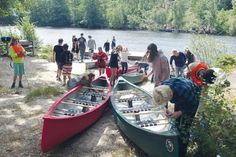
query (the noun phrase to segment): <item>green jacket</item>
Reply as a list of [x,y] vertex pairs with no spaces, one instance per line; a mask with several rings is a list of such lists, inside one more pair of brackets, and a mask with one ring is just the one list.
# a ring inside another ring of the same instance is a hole
[[24,56],[23,58],[19,57],[18,56],[17,54],[11,46],[9,49],[9,54],[11,57],[13,61],[13,63],[24,63]]

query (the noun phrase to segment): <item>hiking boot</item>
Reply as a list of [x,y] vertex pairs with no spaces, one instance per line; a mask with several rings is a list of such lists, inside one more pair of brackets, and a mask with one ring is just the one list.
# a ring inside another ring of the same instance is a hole
[[24,88],[21,81],[19,83],[19,88]]
[[11,86],[11,89],[15,88],[15,82],[13,82]]

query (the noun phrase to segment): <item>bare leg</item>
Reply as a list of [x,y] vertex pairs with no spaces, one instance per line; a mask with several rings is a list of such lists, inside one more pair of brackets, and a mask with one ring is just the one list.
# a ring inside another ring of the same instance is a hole
[[64,82],[63,87],[66,83],[66,76],[63,76],[63,80]]
[[13,78],[13,84],[12,82],[11,88],[15,88],[15,84],[17,77],[15,74]]
[[101,74],[104,74],[104,68],[101,68]]

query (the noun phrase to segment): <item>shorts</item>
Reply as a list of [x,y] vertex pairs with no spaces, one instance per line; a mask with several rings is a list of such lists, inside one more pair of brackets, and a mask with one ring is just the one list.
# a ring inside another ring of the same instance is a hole
[[64,65],[62,69],[62,75],[65,76],[71,76],[72,66],[73,65]]
[[24,73],[24,63],[13,63],[14,74],[17,76],[22,76]]
[[58,69],[62,70],[62,63],[57,61],[57,63],[56,61]]
[[106,68],[106,66],[102,65],[98,65],[98,68]]

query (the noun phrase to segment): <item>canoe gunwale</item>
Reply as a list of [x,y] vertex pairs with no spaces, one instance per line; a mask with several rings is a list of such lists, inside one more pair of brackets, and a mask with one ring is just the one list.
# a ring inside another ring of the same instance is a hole
[[[53,104],[49,109],[46,115],[44,115],[43,119],[51,119],[55,120],[58,119],[72,119],[77,118],[81,116],[86,116],[86,114],[89,114],[95,110],[103,106],[103,104],[107,103],[109,100],[111,95],[111,91],[112,87],[110,86],[107,87],[108,93],[105,98],[105,99],[100,102],[97,106],[88,111],[84,113],[79,114],[75,116],[67,117],[58,117],[53,115],[53,113],[56,108],[59,104],[63,102],[66,97],[75,92],[78,91],[84,87],[80,85],[79,85],[63,95],[56,101]],[[94,81],[100,78],[101,77],[105,77],[107,81],[108,82],[109,82],[108,78],[105,74],[103,75],[102,75],[94,79]]]
[[[132,123],[130,123],[130,121],[126,118],[125,118],[124,114],[120,111],[118,109],[115,104],[114,106],[113,103],[112,103],[113,111],[115,112],[116,116],[118,116],[124,120],[124,121],[130,125],[131,125],[137,129],[139,129],[146,132],[150,133],[154,135],[158,135],[170,137],[177,136],[180,134],[177,132],[174,133],[176,134],[170,134],[171,131],[167,131],[157,132],[150,130],[140,127],[139,126]],[[115,89],[119,82],[121,80],[125,82],[135,88],[137,88],[142,91],[146,93],[148,96],[152,97],[150,93],[143,89],[129,82],[125,79],[123,77],[119,77],[116,84],[115,85],[111,93],[111,95],[114,93]],[[111,102],[114,102],[113,100],[113,96],[112,96],[111,96]]]

